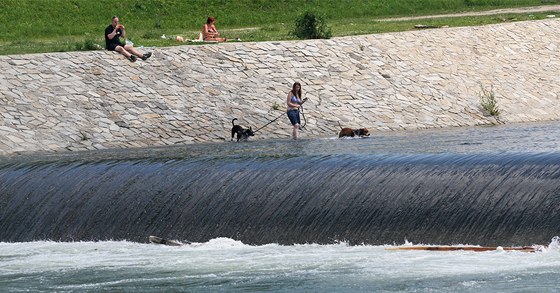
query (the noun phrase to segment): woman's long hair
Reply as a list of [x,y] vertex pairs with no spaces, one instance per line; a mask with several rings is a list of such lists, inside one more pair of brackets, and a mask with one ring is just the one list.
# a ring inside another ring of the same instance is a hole
[[[302,93],[301,84],[299,82],[295,82],[293,85],[292,89],[292,93],[294,96],[295,94],[297,98],[300,99],[302,98]],[[299,87],[299,89],[296,93],[296,88],[297,84]]]

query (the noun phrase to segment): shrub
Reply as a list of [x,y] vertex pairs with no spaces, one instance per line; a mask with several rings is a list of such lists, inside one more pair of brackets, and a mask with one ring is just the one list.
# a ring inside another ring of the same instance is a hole
[[308,11],[296,18],[294,31],[291,34],[301,39],[329,39],[332,35],[330,28],[327,25],[323,17],[312,12]]
[[500,110],[497,104],[496,98],[492,88],[489,90],[481,86],[480,101],[482,107],[489,115],[494,116],[499,116],[500,114]]
[[76,50],[81,51],[98,50],[103,48],[93,40],[89,39],[86,39],[83,43],[76,43],[75,48]]

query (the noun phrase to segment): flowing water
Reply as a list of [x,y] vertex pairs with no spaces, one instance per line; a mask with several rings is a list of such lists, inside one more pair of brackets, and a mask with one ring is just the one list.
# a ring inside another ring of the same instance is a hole
[[[0,159],[0,292],[161,292],[271,291],[287,292],[557,292],[560,288],[560,245],[557,237],[560,224],[560,143],[560,122],[541,123],[375,134],[365,139],[319,139],[252,141],[244,143],[222,143],[130,150],[114,150],[61,154],[29,155]],[[542,251],[532,253],[502,251],[474,252],[393,251],[386,247],[420,245],[547,246]],[[149,234],[185,242],[181,247],[148,244]]]

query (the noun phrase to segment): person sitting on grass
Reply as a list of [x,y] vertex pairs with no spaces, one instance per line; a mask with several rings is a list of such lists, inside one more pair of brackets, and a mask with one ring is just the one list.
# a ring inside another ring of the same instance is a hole
[[202,29],[202,36],[204,41],[208,41],[225,42],[227,41],[227,38],[223,38],[219,37],[220,35],[215,26],[215,17],[211,16],[207,18],[207,22],[204,25]]
[[153,54],[150,52],[144,54],[134,48],[132,44],[124,44],[120,41],[120,37],[126,38],[126,34],[125,29],[123,25],[119,23],[119,19],[117,16],[113,16],[111,24],[106,28],[105,33],[106,49],[110,51],[115,51],[119,52],[129,59],[131,62],[135,62],[137,59],[137,57],[145,60],[149,58]]

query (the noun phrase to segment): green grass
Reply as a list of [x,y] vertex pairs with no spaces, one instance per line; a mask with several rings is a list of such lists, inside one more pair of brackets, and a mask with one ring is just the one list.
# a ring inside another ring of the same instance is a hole
[[429,15],[525,6],[537,6],[545,4],[559,4],[560,0],[358,0],[209,0],[124,0],[118,1],[96,0],[0,0],[0,25],[3,29],[0,35],[0,55],[83,50],[92,49],[94,43],[104,47],[104,29],[110,23],[112,15],[117,15],[126,27],[129,38],[138,46],[172,46],[180,44],[171,39],[161,39],[161,35],[171,36],[180,35],[188,39],[194,39],[209,14],[215,16],[218,29],[227,37],[238,37],[245,41],[266,41],[295,39],[290,34],[297,16],[307,10],[323,15],[334,36],[356,35],[410,30],[418,23],[434,26],[468,26],[521,20],[544,19],[548,13],[469,17],[406,21],[375,21],[379,19],[391,17]]

